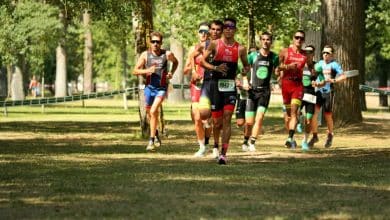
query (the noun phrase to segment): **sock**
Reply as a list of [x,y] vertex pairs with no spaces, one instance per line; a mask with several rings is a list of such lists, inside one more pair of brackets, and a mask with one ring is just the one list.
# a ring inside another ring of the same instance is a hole
[[150,141],[154,143],[155,137],[150,137],[149,141]]
[[255,143],[257,138],[253,137],[251,137],[250,140],[250,144],[254,145]]
[[229,144],[224,143],[223,145],[222,143],[222,150],[221,154],[224,155],[226,155],[228,147],[229,147]]
[[245,145],[248,144],[249,136],[245,136],[244,139],[243,145],[244,143]]
[[155,136],[159,136],[159,133],[157,128],[156,131]]
[[208,145],[209,143],[209,138],[211,137],[205,137],[205,145]]
[[317,138],[318,137],[318,133],[313,133],[313,138]]
[[288,137],[292,139],[293,139],[293,138],[295,131],[293,130],[289,130],[289,136]]
[[198,140],[198,141],[200,148],[205,148],[205,145],[203,140]]
[[217,148],[218,150],[219,146],[218,143],[214,143],[214,148]]

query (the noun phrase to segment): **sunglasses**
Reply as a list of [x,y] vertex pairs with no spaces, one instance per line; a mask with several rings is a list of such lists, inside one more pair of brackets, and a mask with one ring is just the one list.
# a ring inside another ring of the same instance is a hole
[[157,40],[151,40],[151,43],[154,44],[160,44],[161,41]]
[[322,54],[327,54],[328,55],[332,53],[327,52],[322,52]]
[[305,41],[305,37],[301,36],[295,36],[293,37],[297,40],[299,40],[299,39],[303,41],[304,39]]
[[208,34],[208,30],[199,30],[198,33],[201,34]]
[[236,26],[233,24],[224,24],[224,29],[233,29],[231,30],[236,29]]

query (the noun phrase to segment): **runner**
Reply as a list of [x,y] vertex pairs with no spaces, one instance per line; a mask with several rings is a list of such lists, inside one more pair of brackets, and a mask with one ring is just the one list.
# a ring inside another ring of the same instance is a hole
[[[219,20],[214,20],[211,22],[210,29],[210,36],[211,40],[216,40],[221,38],[222,34],[223,26],[223,22]],[[212,130],[214,141],[214,145],[212,153],[212,156],[217,159],[219,155],[219,140],[221,131],[221,127],[218,127],[212,126]],[[211,71],[206,69],[204,72],[203,83],[202,86],[201,96],[205,96],[207,95],[204,91],[208,86],[212,77]],[[193,52],[193,57],[196,57],[204,53],[205,49],[209,46],[211,41],[207,40],[207,41],[200,43],[197,50]],[[212,125],[213,123],[212,124],[211,114],[202,110],[200,110],[200,114],[203,122],[205,126],[208,125]],[[208,58],[208,62],[212,62],[213,58],[213,54],[209,54],[211,55]],[[206,84],[206,86],[203,85],[204,84]],[[208,114],[208,116],[206,115],[204,114]]]
[[[210,43],[208,39],[209,35],[209,24],[206,22],[202,22],[198,28],[198,33],[199,43],[191,48],[189,51],[189,55],[184,70],[184,74],[191,74],[190,92],[191,100],[191,116],[193,121],[195,125],[195,131],[197,135],[197,139],[199,144],[199,150],[193,155],[196,157],[203,157],[207,150],[207,145],[209,144],[209,140],[211,132],[211,127],[206,122],[204,126],[200,116],[198,105],[200,97],[204,73],[204,69],[200,66],[200,62],[203,53],[196,53],[194,52],[198,50],[202,43],[206,44],[206,48]],[[195,53],[198,55],[194,58]]]
[[[204,67],[211,70],[207,76],[212,78],[208,82],[203,84],[200,105],[201,110],[200,111],[202,119],[207,119],[211,114],[213,118],[213,124],[216,129],[222,129],[222,149],[218,161],[219,164],[227,164],[226,154],[229,146],[231,131],[231,119],[236,101],[236,92],[235,81],[237,69],[237,63],[240,57],[244,67],[243,75],[243,88],[248,89],[248,83],[246,75],[250,68],[246,56],[246,48],[240,45],[234,38],[236,27],[236,21],[230,18],[224,19],[223,37],[220,39],[212,41],[210,45],[207,49],[201,62]],[[213,59],[210,63],[208,57],[213,54]]]
[[[304,120],[302,120],[302,124],[304,124],[304,138],[302,142],[302,150],[306,151],[309,150],[308,141],[309,136],[311,131],[311,128],[316,101],[315,88],[323,86],[325,83],[323,75],[321,70],[315,72],[314,67],[315,63],[313,59],[314,57],[315,47],[312,45],[308,45],[304,48],[307,57],[307,61],[303,71],[303,79],[304,93],[302,101],[301,112],[304,108],[305,111]],[[316,81],[317,77],[319,80],[318,82]]]
[[[251,132],[252,126],[245,123],[245,115],[246,105],[248,97],[248,91],[243,89],[242,84],[243,86],[243,80],[241,74],[238,74],[236,80],[237,95],[237,99],[236,112],[235,111],[236,117],[236,123],[238,127],[243,127],[244,141],[243,139],[242,150],[244,151],[248,151],[249,147],[249,140]],[[240,62],[239,68],[243,66]]]
[[[338,62],[336,62],[333,56],[334,50],[332,46],[326,45],[323,50],[322,53],[323,60],[319,60],[317,69],[322,69],[326,84],[316,92],[317,99],[317,103],[315,108],[315,112],[312,118],[317,118],[317,117],[322,106],[323,107],[325,120],[327,124],[328,132],[326,141],[324,147],[328,148],[332,146],[333,136],[334,136],[333,129],[332,107],[334,95],[333,92],[333,84],[338,83],[343,81],[347,78],[343,73],[341,66]],[[314,144],[319,141],[318,134],[318,124],[317,120],[313,120],[312,130],[314,135],[308,143],[309,147],[314,147]]]
[[249,62],[252,66],[251,74],[250,79],[250,84],[249,97],[247,101],[245,116],[247,125],[253,126],[251,131],[251,135],[249,145],[249,151],[256,151],[255,144],[257,137],[261,130],[264,117],[266,111],[268,107],[271,94],[271,83],[270,83],[272,74],[279,65],[279,60],[278,55],[271,51],[270,50],[272,43],[272,35],[268,32],[263,32],[260,39],[261,45],[261,49],[257,52],[252,52],[249,57]]
[[280,64],[279,69],[281,72],[283,104],[285,105],[288,118],[289,133],[287,141],[285,143],[286,147],[293,149],[295,149],[297,145],[294,139],[294,135],[297,122],[298,111],[301,104],[301,100],[303,96],[302,74],[304,66],[306,62],[306,57],[305,53],[301,48],[305,40],[305,34],[303,30],[299,30],[295,32],[293,39],[293,43],[290,47],[282,49],[279,55],[280,60]]
[[[157,32],[152,32],[150,35],[150,49],[142,53],[137,62],[133,74],[138,75],[146,75],[146,86],[144,91],[146,108],[147,113],[150,126],[150,137],[149,142],[146,148],[147,151],[152,151],[161,144],[160,140],[156,131],[159,119],[159,109],[166,95],[167,89],[167,79],[171,79],[178,65],[178,61],[172,52],[161,49],[163,37],[161,33]],[[170,71],[168,71],[168,61],[172,62],[172,67]]]

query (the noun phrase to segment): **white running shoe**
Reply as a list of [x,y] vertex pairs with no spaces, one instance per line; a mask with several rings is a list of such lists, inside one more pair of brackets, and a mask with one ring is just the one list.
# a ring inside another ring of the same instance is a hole
[[212,153],[213,158],[217,159],[219,156],[219,152],[218,148],[213,148]]
[[248,144],[242,144],[242,151],[246,152],[250,149],[249,148]]
[[253,144],[249,144],[249,151],[251,152],[255,152],[256,150],[255,145]]
[[198,151],[194,154],[194,157],[204,157],[207,150],[208,149],[204,146],[202,147],[200,147]]
[[155,150],[155,146],[153,142],[151,141],[150,140],[146,148],[146,151],[154,151]]

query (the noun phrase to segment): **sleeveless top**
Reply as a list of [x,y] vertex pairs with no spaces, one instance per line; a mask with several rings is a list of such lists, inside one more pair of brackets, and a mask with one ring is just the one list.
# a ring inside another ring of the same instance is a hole
[[167,74],[167,62],[166,50],[161,50],[161,54],[159,56],[155,55],[150,51],[147,52],[147,61],[145,67],[148,68],[154,65],[156,66],[156,68],[155,72],[148,76],[147,75],[146,81],[146,85],[150,85],[156,87],[167,87],[167,78],[166,80]]
[[302,82],[303,69],[306,63],[306,61],[307,57],[303,54],[294,52],[293,48],[291,47],[288,48],[288,53],[287,57],[283,63],[287,65],[293,63],[298,63],[297,69],[293,70],[285,70],[283,76],[282,80],[289,80],[298,82]]
[[218,39],[217,44],[216,53],[212,63],[215,67],[224,63],[228,66],[227,74],[223,74],[219,72],[215,71],[212,71],[212,75],[214,79],[235,79],[238,66],[239,50],[239,43],[235,41],[233,45],[226,45],[223,41],[222,39]]
[[253,89],[266,87],[270,89],[270,82],[273,70],[275,68],[278,66],[278,56],[274,53],[271,50],[270,52],[267,56],[263,56],[260,52],[254,52],[256,53],[256,57],[252,65],[251,78],[250,76],[251,84]]

